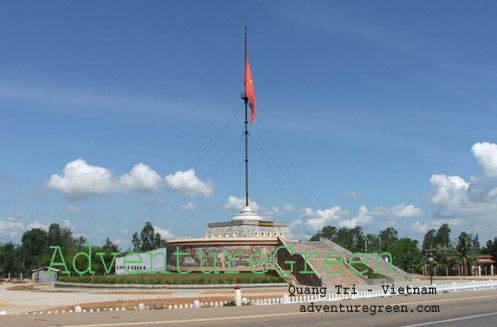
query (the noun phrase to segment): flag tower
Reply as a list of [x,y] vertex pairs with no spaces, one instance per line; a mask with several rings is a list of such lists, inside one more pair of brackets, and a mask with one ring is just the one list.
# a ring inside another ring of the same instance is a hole
[[248,173],[248,105],[250,102],[250,123],[253,123],[254,119],[255,107],[253,83],[251,75],[250,68],[247,56],[247,28],[245,25],[245,43],[244,64],[245,68],[244,73],[244,91],[241,96],[241,97],[245,104],[245,185],[245,207],[239,214],[234,216],[232,220],[262,220],[262,217],[254,213],[254,211],[250,208],[249,203]]

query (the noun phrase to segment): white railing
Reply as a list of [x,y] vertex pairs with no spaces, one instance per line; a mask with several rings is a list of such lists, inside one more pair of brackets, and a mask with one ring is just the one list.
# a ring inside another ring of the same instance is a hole
[[[473,281],[460,283],[452,282],[454,283],[426,286],[417,286],[401,287],[405,290],[401,293],[397,287],[393,293],[390,287],[386,292],[382,289],[369,291],[358,291],[357,294],[328,294],[323,297],[319,294],[311,295],[287,296],[252,300],[242,299],[242,305],[267,305],[282,304],[303,303],[323,301],[336,301],[375,298],[411,295],[417,294],[412,292],[417,289],[421,292],[422,290],[434,292],[436,290],[435,294],[443,293],[477,291],[492,290],[497,289],[497,281],[488,280],[490,281]],[[78,306],[73,309],[66,312],[68,313],[111,311],[143,310],[156,309],[194,309],[208,307],[223,307],[227,301],[201,303],[198,299],[194,303],[186,304],[163,306],[149,308],[142,303],[137,307],[107,308],[85,310]],[[38,312],[38,314],[65,313],[66,311],[44,311]],[[8,314],[4,311],[1,311],[0,316]],[[405,293],[409,291],[410,288],[411,294]],[[35,311],[30,314],[37,314]]]
[[323,298],[320,294],[311,295],[301,295],[292,297],[285,295],[281,298],[254,300],[250,303],[257,305],[282,304],[301,303],[324,301],[339,301],[346,300],[375,298],[399,296],[423,294],[433,294],[457,292],[477,291],[492,290],[497,289],[497,281],[488,280],[490,281],[475,281],[460,283],[451,283],[438,285],[434,284],[430,286],[415,286],[403,287],[401,292],[398,288],[393,291],[389,288],[386,292],[382,289],[369,291],[358,291],[357,294],[329,294]]

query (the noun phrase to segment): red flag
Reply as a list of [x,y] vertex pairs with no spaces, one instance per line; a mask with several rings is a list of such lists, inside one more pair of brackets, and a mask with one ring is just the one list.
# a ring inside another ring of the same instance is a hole
[[247,42],[245,37],[245,67],[244,84],[245,88],[244,91],[247,98],[249,99],[250,103],[250,109],[251,113],[250,122],[252,123],[254,120],[255,104],[254,99],[254,95],[253,84],[250,70],[249,63],[247,57]]

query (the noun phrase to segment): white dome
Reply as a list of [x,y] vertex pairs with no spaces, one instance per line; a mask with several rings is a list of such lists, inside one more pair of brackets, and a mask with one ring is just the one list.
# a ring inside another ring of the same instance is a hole
[[249,206],[246,206],[240,213],[234,216],[232,220],[235,221],[244,220],[257,221],[261,221],[262,219],[262,217],[254,212]]

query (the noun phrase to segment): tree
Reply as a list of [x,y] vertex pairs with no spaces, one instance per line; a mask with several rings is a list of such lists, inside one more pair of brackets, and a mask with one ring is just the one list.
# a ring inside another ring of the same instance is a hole
[[162,240],[161,237],[159,233],[155,233],[155,235],[153,241],[153,248],[154,250],[160,248],[162,244]]
[[337,230],[336,227],[332,226],[326,226],[322,228],[323,229],[311,237],[309,241],[319,241],[319,240],[321,237],[326,238],[330,240],[334,240],[336,237]]
[[140,250],[143,251],[148,251],[153,249],[154,239],[154,235],[155,235],[153,226],[150,222],[146,222],[140,234]]
[[354,241],[353,236],[351,232],[351,230],[346,227],[341,227],[337,232],[334,240],[331,240],[343,247],[349,250],[350,251],[354,251]]
[[488,255],[492,255],[492,259],[495,261],[497,261],[497,237],[495,237],[493,241],[489,240],[486,243],[485,247],[482,248],[482,253]]
[[76,247],[79,251],[82,247],[83,249],[83,244],[87,243],[87,239],[83,236],[81,235],[80,237],[74,240],[75,242]]
[[119,250],[118,246],[112,243],[108,237],[107,237],[105,241],[104,245],[102,248],[103,251],[107,253],[115,252],[119,252]]
[[456,245],[455,248],[457,257],[461,262],[463,269],[463,275],[471,274],[471,271],[469,271],[469,266],[474,262],[476,258],[475,249],[473,246],[473,242],[472,235],[465,232],[461,232],[461,233],[456,241]]
[[394,243],[395,244],[398,240],[398,232],[392,227],[388,227],[380,232],[378,236],[381,238],[381,242],[382,246],[381,251],[390,251]]
[[[338,230],[334,227],[328,226],[322,229],[321,235],[332,236],[330,240],[351,251],[356,252],[364,250],[364,242],[365,238],[361,227],[357,226],[354,228],[350,229],[346,227],[342,227]],[[319,240],[320,234],[318,233],[310,239]]]
[[435,246],[439,244],[445,247],[448,247],[450,243],[450,236],[451,230],[448,224],[446,223],[445,223],[440,226],[435,236],[435,242],[431,245]]
[[0,276],[8,277],[7,276],[10,272],[13,276],[23,272],[23,269],[21,261],[19,258],[22,252],[19,246],[10,242],[0,246]]
[[440,244],[436,244],[435,248],[433,248],[433,266],[439,270],[443,271],[447,277],[450,269],[449,268],[453,267],[457,262],[457,254],[455,249],[451,247],[443,246]]
[[140,251],[141,247],[141,244],[140,239],[137,232],[135,232],[132,237],[133,251]]
[[43,257],[48,254],[47,253],[49,249],[48,244],[48,233],[40,229],[35,228],[25,232],[22,236],[22,243],[21,247],[23,260],[24,268],[28,270],[31,270],[45,264],[46,258]]
[[49,246],[60,246],[61,244],[61,232],[60,225],[56,223],[53,223],[49,225],[48,234],[48,242]]
[[61,229],[60,244],[61,248],[66,250],[66,251],[75,247],[76,243],[72,235],[72,229],[69,227],[64,227]]
[[425,234],[423,242],[423,247],[422,247],[424,251],[429,250],[434,248],[436,244],[436,231],[435,229],[431,229]]
[[424,263],[424,259],[423,255],[418,246],[419,241],[408,238],[403,238],[393,243],[390,247],[389,253],[391,253],[393,260],[393,264],[404,270],[408,272],[420,271]]
[[369,252],[373,252],[378,250],[379,248],[379,240],[377,235],[369,233],[369,234],[366,235],[365,239],[367,242],[368,253]]
[[472,246],[476,249],[474,250],[479,251],[480,249],[480,244],[478,236],[478,234],[476,234],[472,241]]

